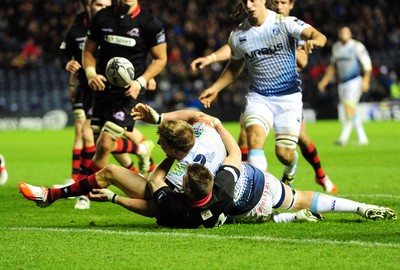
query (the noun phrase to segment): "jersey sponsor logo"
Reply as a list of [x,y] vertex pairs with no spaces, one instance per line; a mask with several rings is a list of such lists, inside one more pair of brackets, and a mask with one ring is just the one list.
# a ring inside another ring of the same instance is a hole
[[125,37],[112,35],[105,35],[104,38],[105,41],[112,44],[116,44],[118,45],[130,47],[134,47],[136,44],[136,40],[132,38]]
[[212,217],[213,216],[211,211],[208,209],[200,213],[203,220],[206,220]]
[[106,32],[113,32],[113,29],[111,28],[101,28],[101,31]]
[[120,111],[113,113],[113,117],[118,120],[123,121],[125,120],[125,112],[123,111]]
[[166,42],[165,33],[164,28],[163,30],[159,32],[156,36],[156,39],[158,44]]
[[187,170],[188,164],[178,163],[177,163],[175,167],[170,171],[171,173],[176,175],[181,176],[185,174]]
[[204,155],[200,154],[196,156],[193,161],[196,163],[198,163],[204,165],[206,163],[207,159]]
[[139,37],[139,35],[140,37],[139,30],[138,28],[134,28],[130,30],[127,32],[127,35],[132,36]]
[[259,49],[254,50],[249,53],[246,53],[245,56],[246,59],[253,59],[263,55],[270,55],[282,50],[283,48],[283,44],[281,43],[275,45]]
[[296,18],[294,21],[295,22],[299,25],[301,26],[305,25],[305,22],[301,20]]
[[247,37],[245,36],[240,36],[239,39],[239,43],[241,44],[247,42]]

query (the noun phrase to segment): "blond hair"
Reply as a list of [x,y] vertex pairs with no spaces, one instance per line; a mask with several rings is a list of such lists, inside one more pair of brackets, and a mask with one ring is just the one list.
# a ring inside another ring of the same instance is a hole
[[163,139],[168,146],[173,149],[181,151],[187,154],[194,145],[195,141],[195,135],[191,125],[184,121],[180,120],[172,120],[170,121],[163,121],[158,128],[157,133],[161,139]]

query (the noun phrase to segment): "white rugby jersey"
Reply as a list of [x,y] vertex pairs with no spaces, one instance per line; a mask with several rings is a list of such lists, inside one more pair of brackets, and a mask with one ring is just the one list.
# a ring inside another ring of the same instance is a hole
[[188,165],[195,163],[199,163],[205,165],[212,173],[214,177],[222,162],[227,157],[227,152],[223,142],[220,136],[216,130],[203,122],[197,122],[193,124],[193,129],[196,137],[195,144],[188,154],[183,159],[179,160],[174,168],[171,169],[167,175],[167,179],[181,191],[182,191],[183,175],[186,173]]
[[301,92],[299,75],[296,71],[296,56],[297,40],[301,40],[301,34],[303,30],[312,26],[292,16],[286,17],[282,16],[269,9],[265,22],[261,26],[255,27],[251,26],[247,18],[235,30],[230,33],[229,44],[232,50],[232,54],[231,58],[234,60],[244,59],[247,67],[251,83],[249,87],[249,91],[253,91],[266,96],[277,96]]
[[345,44],[339,41],[335,42],[332,48],[331,64],[336,66],[339,82],[345,82],[361,75],[361,68],[360,63],[362,66],[364,71],[371,71],[372,65],[368,52],[363,44],[353,39],[351,39]]

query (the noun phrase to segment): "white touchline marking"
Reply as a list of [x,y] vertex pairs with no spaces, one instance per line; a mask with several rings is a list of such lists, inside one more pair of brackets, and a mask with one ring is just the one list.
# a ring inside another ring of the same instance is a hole
[[335,194],[335,196],[342,197],[350,198],[353,197],[359,197],[376,198],[385,198],[400,199],[400,195],[388,194],[343,194],[337,193],[339,194]]
[[245,236],[241,235],[233,236],[218,235],[212,234],[203,234],[179,232],[155,232],[133,231],[115,231],[109,230],[87,229],[76,229],[72,228],[68,229],[62,228],[51,228],[29,227],[0,227],[0,230],[29,231],[44,231],[49,232],[72,233],[92,233],[99,234],[122,235],[156,236],[175,237],[192,237],[221,240],[246,240],[267,242],[270,241],[280,242],[297,243],[327,244],[338,245],[352,245],[359,246],[382,247],[400,247],[400,243],[389,243],[373,242],[351,241],[330,240],[324,239],[297,239],[273,237],[261,236]]

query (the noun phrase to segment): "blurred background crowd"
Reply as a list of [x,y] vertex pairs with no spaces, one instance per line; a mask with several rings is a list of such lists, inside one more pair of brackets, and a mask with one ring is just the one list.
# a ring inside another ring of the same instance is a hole
[[[66,31],[80,8],[79,0],[1,0],[0,5],[0,113],[30,113],[41,112],[56,108],[71,111],[67,88],[69,75],[60,65],[58,57],[59,47]],[[352,29],[354,38],[362,42],[367,47],[373,62],[373,74],[370,91],[363,96],[362,101],[376,101],[400,99],[400,86],[398,78],[400,74],[400,5],[399,1],[373,0],[296,0],[293,15],[311,24],[327,36],[328,42],[325,48],[316,51],[310,56],[308,66],[301,74],[305,108],[312,108],[316,110],[318,118],[332,118],[337,116],[337,97],[336,88],[333,84],[324,95],[319,94],[316,85],[329,62],[331,46],[336,39],[338,25],[347,24]],[[192,72],[189,65],[192,59],[209,54],[227,42],[230,31],[236,27],[240,20],[229,17],[235,1],[230,0],[139,0],[139,3],[163,21],[167,35],[168,49],[168,66],[157,79],[158,89],[147,96],[147,101],[161,111],[190,107],[202,108],[198,100],[199,93],[218,77],[226,63],[216,63],[198,72]],[[214,113],[226,120],[237,120],[247,89],[245,72],[243,78],[221,93],[219,99],[213,107]]]

